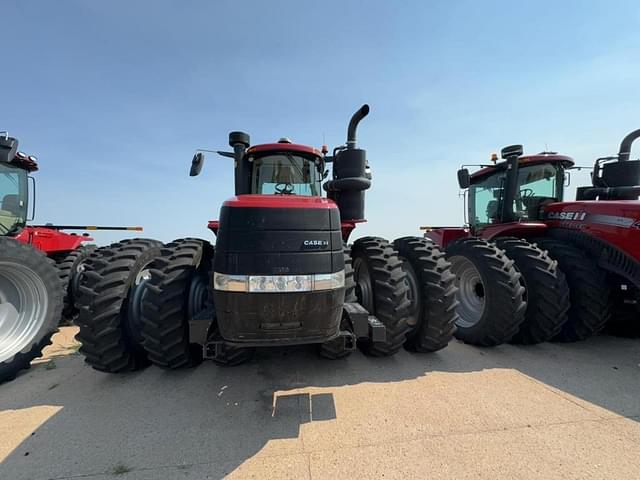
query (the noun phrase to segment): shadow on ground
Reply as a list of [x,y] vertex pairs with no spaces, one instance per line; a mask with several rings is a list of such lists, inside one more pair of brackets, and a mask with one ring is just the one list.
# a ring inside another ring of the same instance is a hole
[[[152,367],[140,372],[123,375],[106,375],[88,368],[79,354],[57,358],[53,369],[40,364],[11,383],[0,386],[0,417],[13,409],[31,417],[46,408],[41,420],[11,424],[17,436],[0,467],[0,479],[51,479],[84,476],[91,478],[158,478],[159,468],[169,478],[220,478],[233,471],[274,440],[298,439],[303,425],[341,418],[333,393],[345,386],[385,384],[388,389],[368,395],[366,389],[350,403],[349,397],[345,398],[342,408],[358,409],[364,412],[399,384],[437,375],[477,372],[495,369],[513,369],[539,382],[545,388],[554,388],[619,415],[637,420],[640,415],[640,341],[603,336],[575,344],[545,344],[527,347],[506,345],[491,349],[479,349],[455,341],[446,349],[435,354],[412,354],[404,351],[392,358],[368,358],[357,352],[347,359],[333,362],[318,358],[311,348],[271,349],[259,351],[251,363],[233,368],[220,368],[208,362],[192,370],[165,371]],[[473,408],[478,399],[467,393],[468,398],[456,398],[456,408]],[[366,414],[354,429],[385,429],[378,423],[366,424]],[[412,406],[399,403],[394,408],[403,409]],[[441,396],[452,390],[444,385]],[[419,398],[410,398],[406,402],[419,402]],[[12,442],[4,432],[4,442]],[[286,442],[280,446],[286,450],[290,446]]]

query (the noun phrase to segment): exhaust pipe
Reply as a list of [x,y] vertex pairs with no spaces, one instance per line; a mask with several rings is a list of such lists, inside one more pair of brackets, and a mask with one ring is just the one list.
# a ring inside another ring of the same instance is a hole
[[631,148],[633,141],[640,137],[640,129],[639,129],[632,132],[625,137],[622,141],[620,147],[618,156],[618,160],[622,162],[629,160],[631,152]]
[[352,117],[350,121],[348,126],[347,139],[347,149],[356,149],[356,131],[359,123],[362,119],[368,115],[370,109],[368,104],[364,104]]

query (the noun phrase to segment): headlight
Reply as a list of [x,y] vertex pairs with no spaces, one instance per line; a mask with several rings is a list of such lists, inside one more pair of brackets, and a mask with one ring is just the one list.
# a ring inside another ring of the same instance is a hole
[[230,275],[218,273],[214,273],[214,289],[222,291],[237,292],[260,293],[306,292],[313,291],[329,290],[343,288],[345,284],[345,276],[344,271],[328,274],[290,275]]

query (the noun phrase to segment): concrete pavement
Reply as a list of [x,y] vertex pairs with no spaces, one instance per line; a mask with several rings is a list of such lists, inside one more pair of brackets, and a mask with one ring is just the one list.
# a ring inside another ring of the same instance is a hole
[[456,478],[624,479],[640,477],[640,341],[603,336],[575,344],[545,344],[528,347],[506,345],[491,349],[480,349],[455,342],[441,352],[429,355],[404,352],[387,359],[367,358],[358,352],[343,361],[320,360],[310,348],[261,350],[251,363],[235,368],[219,368],[209,362],[189,371],[163,371],[154,367],[127,375],[106,375],[88,368],[75,350],[72,332],[68,328],[48,355],[61,355],[41,362],[14,381],[0,386],[0,479],[129,479],[308,478],[318,479],[363,478]]

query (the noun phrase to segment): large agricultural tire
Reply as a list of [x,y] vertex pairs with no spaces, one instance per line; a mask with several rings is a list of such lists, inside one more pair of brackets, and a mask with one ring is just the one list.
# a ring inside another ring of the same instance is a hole
[[525,290],[520,281],[521,275],[514,266],[514,261],[510,259],[494,244],[478,238],[464,238],[451,243],[446,249],[447,258],[451,263],[451,269],[456,278],[458,306],[457,311],[458,315],[456,337],[466,343],[479,346],[494,346],[510,341],[517,333],[525,318],[526,302],[524,298]]
[[359,303],[380,321],[386,328],[386,342],[363,341],[359,343],[364,352],[373,356],[389,356],[399,352],[406,340],[406,335],[411,330],[407,322],[407,317],[410,306],[406,274],[397,252],[388,241],[377,237],[365,237],[355,241],[351,250],[356,288],[356,295]]
[[148,290],[142,305],[142,326],[143,345],[148,354],[149,359],[157,366],[167,369],[175,369],[195,366],[202,361],[203,346],[189,343],[189,319],[212,305],[211,281],[212,277],[213,248],[209,242],[197,239],[188,238],[174,241],[166,246],[150,267],[151,278],[148,283]]
[[77,318],[78,310],[75,304],[79,293],[79,279],[85,263],[91,253],[95,250],[96,246],[84,246],[70,252],[55,258],[56,265],[64,293],[63,306],[61,325],[70,325]]
[[552,258],[558,261],[559,268],[563,271],[567,279],[570,291],[571,306],[568,312],[568,319],[563,325],[561,330],[552,340],[562,342],[573,342],[583,340],[600,332],[606,326],[611,314],[611,291],[605,272],[600,269],[595,261],[574,246],[565,242],[548,238],[543,238],[535,241],[540,246],[547,251]]
[[[345,276],[345,298],[344,303],[353,303],[357,302],[356,287],[351,257],[349,248],[345,246],[344,249]],[[335,339],[318,345],[318,354],[323,357],[332,360],[344,358],[350,355],[352,351],[344,348],[344,343],[340,337]],[[340,329],[344,330],[350,327],[348,319],[343,317]]]
[[56,332],[62,309],[62,301],[63,293],[54,264],[44,254],[29,246],[12,239],[0,237],[0,382],[12,380],[20,370],[29,368],[31,361],[41,355],[43,348],[51,343],[51,336]]
[[450,269],[451,264],[447,261],[444,253],[430,240],[417,237],[404,237],[394,241],[394,246],[398,251],[406,272],[409,284],[409,295],[411,302],[408,323],[412,330],[407,336],[405,347],[409,350],[420,352],[433,352],[446,347],[453,337],[456,327],[457,314],[456,309],[458,303],[456,297],[455,277]]
[[140,332],[141,315],[139,305],[141,300],[147,293],[146,285],[150,276],[148,271],[149,265],[160,253],[161,242],[148,239],[129,239],[95,250],[85,262],[85,270],[81,275],[79,288],[80,294],[77,303],[79,310],[77,321],[79,332],[76,337],[81,343],[80,351],[85,357],[85,361],[96,370],[111,373],[134,371],[149,365],[147,355],[141,344],[142,340]]
[[517,269],[522,275],[521,279],[525,287],[527,306],[524,322],[520,326],[518,333],[512,338],[511,342],[519,344],[534,344],[548,341],[560,333],[562,326],[568,319],[567,313],[570,307],[570,293],[565,274],[557,267],[557,261],[550,258],[546,252],[535,245],[524,240],[511,237],[498,238],[495,242],[499,248],[504,250],[507,256],[514,261]]

